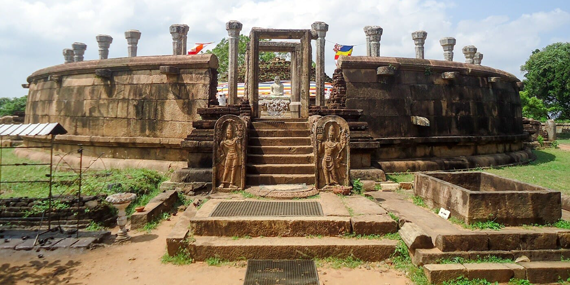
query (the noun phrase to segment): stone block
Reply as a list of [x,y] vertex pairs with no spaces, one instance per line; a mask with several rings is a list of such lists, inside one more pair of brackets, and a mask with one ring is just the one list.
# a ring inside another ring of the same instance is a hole
[[396,222],[387,215],[363,215],[359,216],[351,217],[351,221],[353,233],[357,235],[384,235],[390,233],[394,233],[398,231],[398,226]]
[[555,283],[561,280],[567,280],[570,276],[570,262],[558,261],[543,261],[539,262],[523,262],[518,264],[526,269],[526,276],[528,280],[532,283]]
[[146,223],[151,222],[155,220],[163,213],[170,211],[171,209],[178,200],[178,195],[176,191],[170,190],[171,191],[166,191],[158,195],[149,202],[145,207],[144,212],[136,212],[132,214],[131,219],[131,229],[137,229],[142,228]]
[[344,77],[347,82],[377,82],[377,75],[376,70],[372,69],[344,69],[343,72]]
[[467,278],[472,279],[484,279],[490,282],[495,282],[506,283],[510,281],[515,275],[514,271],[516,270],[520,272],[525,269],[523,267],[514,265],[508,267],[502,264],[492,263],[474,263],[470,264],[468,263],[463,265],[467,271]]
[[372,180],[362,180],[361,178],[360,182],[364,185],[362,187],[364,191],[375,191],[376,189],[375,190],[376,181]]
[[428,280],[432,284],[440,284],[446,281],[455,279],[462,276],[466,276],[467,271],[464,265],[458,264],[425,264],[424,267],[424,272]]
[[434,247],[431,237],[420,228],[420,227],[413,223],[405,223],[399,231],[399,233],[402,239],[407,246],[409,250],[413,252],[417,249],[429,249]]
[[367,168],[363,169],[351,169],[350,171],[350,175],[351,179],[371,180],[376,181],[386,181],[386,177],[384,172],[380,169],[374,168]]
[[435,244],[437,248],[444,252],[463,251],[484,251],[488,250],[488,239],[487,234],[483,233],[465,233],[461,234],[437,235]]
[[[176,171],[172,174],[171,181],[176,182],[212,182],[212,168],[187,168],[185,169],[181,169]],[[211,162],[211,156],[209,156],[210,160]]]
[[517,233],[488,233],[489,243],[489,250],[515,250],[520,248],[521,236]]
[[558,244],[559,244],[561,248],[568,249],[570,248],[570,232],[559,232],[558,235]]

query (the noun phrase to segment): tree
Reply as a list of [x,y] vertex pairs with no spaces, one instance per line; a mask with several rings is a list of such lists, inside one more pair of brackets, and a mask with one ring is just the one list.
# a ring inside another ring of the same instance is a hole
[[[229,57],[229,52],[228,48],[229,44],[228,40],[224,38],[211,50],[207,50],[206,53],[215,54],[218,58],[219,64],[218,71],[220,80],[227,81],[227,76]],[[245,56],[248,42],[250,41],[249,37],[244,35],[240,35],[238,46],[238,66],[245,65]],[[283,58],[287,58],[287,53],[261,52],[259,56],[261,62],[268,62],[277,57]]]
[[522,111],[523,117],[530,118],[542,121],[544,121],[549,118],[550,118],[548,114],[550,110],[545,106],[543,101],[537,97],[533,97],[528,95],[528,91],[522,91],[518,94],[520,94],[521,103],[522,107]]
[[27,99],[27,95],[22,97],[16,98],[0,98],[0,116],[13,115],[18,112],[24,112],[26,107]]
[[545,107],[552,113],[559,114],[558,119],[570,119],[570,43],[555,43],[545,47],[541,50],[535,50],[523,66],[521,66],[521,71],[525,71],[525,90],[529,98],[535,97],[543,101]]

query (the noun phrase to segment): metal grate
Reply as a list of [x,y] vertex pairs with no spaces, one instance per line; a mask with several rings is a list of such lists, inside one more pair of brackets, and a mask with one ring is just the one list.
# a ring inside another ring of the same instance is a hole
[[247,217],[256,216],[323,216],[323,212],[320,203],[315,201],[309,202],[281,202],[259,201],[222,201],[216,206],[215,210],[211,213],[210,217],[230,217],[243,216]]
[[313,260],[248,260],[248,265],[244,282],[244,285],[272,285],[279,284],[286,285],[290,284],[303,285],[318,285],[319,283],[318,276],[315,264]]

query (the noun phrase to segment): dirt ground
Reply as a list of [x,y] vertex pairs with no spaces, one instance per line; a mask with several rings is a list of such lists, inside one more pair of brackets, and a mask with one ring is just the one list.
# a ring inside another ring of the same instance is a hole
[[[89,250],[63,250],[35,252],[29,251],[0,250],[0,285],[24,284],[100,284],[104,285],[121,284],[151,285],[156,284],[243,284],[246,270],[244,261],[237,265],[210,266],[201,262],[179,266],[161,263],[161,257],[165,254],[166,237],[175,223],[178,217],[172,217],[171,221],[165,221],[155,230],[149,234],[140,232],[132,232],[133,239],[129,242],[119,245],[108,245]],[[401,285],[413,284],[403,273],[385,266],[363,266],[365,268],[347,269],[318,268],[321,283],[326,285],[341,284],[360,285],[358,284]],[[42,259],[37,256],[43,254]],[[116,228],[111,231],[116,233]]]

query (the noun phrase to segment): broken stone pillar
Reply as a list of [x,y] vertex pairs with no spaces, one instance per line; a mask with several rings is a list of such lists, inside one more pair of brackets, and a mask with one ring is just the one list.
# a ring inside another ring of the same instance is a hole
[[481,65],[482,60],[483,58],[483,54],[479,52],[477,52],[474,54],[473,61],[474,59],[474,64]]
[[379,26],[366,26],[364,29],[365,32],[367,37],[367,45],[368,47],[367,52],[367,56],[378,57],[380,56],[380,42],[383,31],[383,29]]
[[425,40],[427,37],[427,32],[423,31],[417,31],[412,33],[412,39],[414,40],[415,46],[416,58],[420,59],[424,59],[424,48]]
[[240,32],[243,25],[238,21],[233,20],[226,23],[226,28],[229,37],[228,42],[229,49],[228,56],[229,59],[228,64],[228,105],[237,104],[238,79],[238,52]]
[[125,38],[127,39],[128,45],[128,57],[136,57],[137,55],[137,48],[138,42],[141,36],[141,32],[137,30],[129,30],[125,32]]
[[84,60],[84,53],[87,47],[87,45],[83,43],[78,42],[74,42],[72,45],[72,46],[74,53],[74,60],[75,62],[79,62]]
[[183,54],[182,51],[182,40],[184,37],[184,26],[180,24],[175,24],[170,26],[170,33],[172,36],[172,54],[175,55],[179,55]]
[[477,51],[477,48],[474,46],[472,45],[468,45],[470,46],[464,46],[462,50],[464,55],[466,59],[465,63],[473,64],[474,62],[474,56]]
[[546,121],[545,125],[545,129],[547,133],[548,137],[548,141],[555,141],[557,137],[556,128],[556,124],[554,120],[550,119]]
[[294,52],[291,52],[291,102],[289,106],[290,113],[292,118],[300,118],[301,103],[300,100],[300,80],[299,76],[301,65],[302,67],[301,59],[302,55],[301,54],[300,46],[296,47]]
[[64,63],[70,63],[74,62],[74,53],[73,49],[65,48],[67,49],[63,49]]
[[324,95],[324,91],[325,59],[325,37],[328,30],[328,24],[321,22],[314,22],[311,26],[312,30],[315,31],[318,37],[316,41],[316,77],[316,97],[315,106],[324,106],[325,100]]
[[454,47],[456,43],[456,39],[452,37],[445,37],[440,40],[440,44],[443,48],[444,52],[444,59],[447,61],[453,61],[453,57],[454,53],[453,54]]
[[110,44],[111,44],[113,39],[111,36],[107,35],[97,35],[96,38],[99,48],[99,58],[102,59],[107,59],[108,57]]
[[182,34],[182,55],[187,55],[188,51],[187,46],[187,35],[189,31],[189,26],[185,24],[183,24],[182,27],[183,27]]

